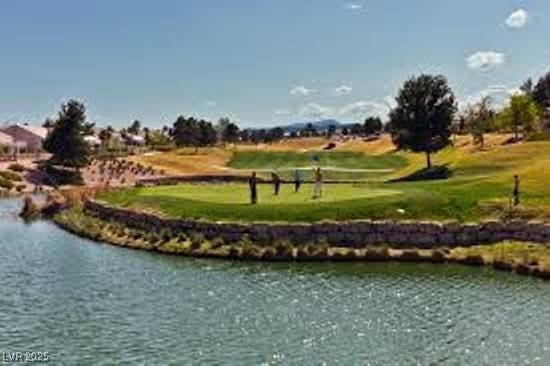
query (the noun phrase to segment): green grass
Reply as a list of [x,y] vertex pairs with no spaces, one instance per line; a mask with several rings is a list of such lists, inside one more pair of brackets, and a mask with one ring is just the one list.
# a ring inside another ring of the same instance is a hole
[[357,180],[385,176],[407,165],[406,159],[402,156],[395,154],[389,154],[373,156],[357,152],[335,151],[293,152],[280,152],[236,151],[228,166],[235,169],[250,170],[257,170],[260,174],[275,170],[285,179],[292,179],[294,170],[298,169],[302,171],[304,179],[311,179],[314,167],[319,166],[324,169],[324,178],[337,180],[350,179]]
[[[152,209],[171,216],[233,221],[274,221],[311,222],[323,220],[371,219],[421,219],[472,221],[502,217],[507,211],[514,173],[521,175],[522,205],[514,211],[514,215],[529,218],[550,219],[550,142],[533,142],[521,144],[501,146],[489,151],[473,152],[449,147],[434,157],[435,164],[446,164],[454,172],[450,179],[439,181],[384,183],[386,175],[367,179],[367,183],[324,185],[324,197],[319,200],[311,199],[312,189],[311,185],[304,185],[300,194],[293,193],[292,186],[283,185],[280,197],[273,197],[271,185],[260,185],[259,204],[254,206],[248,204],[248,188],[246,184],[183,185],[167,187],[139,188],[108,193],[99,198],[109,203],[122,206]],[[423,167],[423,156],[412,154],[397,154],[374,156],[344,152],[324,152],[319,154],[322,166],[337,166],[350,169],[393,168],[390,178],[402,177]],[[310,153],[299,153],[237,152],[229,166],[241,169],[266,169],[270,167],[285,169],[301,166],[312,165]],[[359,173],[348,172],[351,178],[364,177]]]

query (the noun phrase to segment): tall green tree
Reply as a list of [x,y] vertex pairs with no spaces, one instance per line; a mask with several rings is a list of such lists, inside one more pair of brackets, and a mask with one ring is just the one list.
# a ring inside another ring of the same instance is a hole
[[483,148],[485,140],[484,135],[490,131],[492,121],[495,115],[494,111],[491,107],[491,100],[489,96],[485,96],[479,102],[468,108],[464,117],[464,122],[473,138],[475,144],[479,145]]
[[107,145],[108,145],[114,133],[114,130],[112,126],[107,126],[106,128],[102,129],[99,133],[99,134],[98,138],[102,141],[102,145],[106,146]]
[[52,154],[50,162],[67,167],[79,168],[88,165],[90,154],[89,146],[83,138],[84,128],[86,122],[85,105],[75,100],[71,100],[65,104],[63,104],[57,118],[54,122],[54,128],[44,141],[44,148]]
[[365,119],[363,127],[364,133],[366,135],[372,135],[381,132],[383,128],[383,124],[381,119],[378,117],[369,117]]
[[240,130],[237,124],[236,124],[232,122],[228,122],[228,123],[224,125],[224,129],[222,130],[221,137],[222,141],[228,143],[234,143],[238,141],[240,136]]
[[534,87],[532,92],[532,96],[534,100],[541,108],[545,108],[550,107],[550,72],[540,78]]
[[397,105],[390,113],[390,130],[394,144],[400,149],[406,149],[416,152],[422,152],[426,154],[426,161],[428,169],[432,166],[431,155],[449,144],[451,135],[451,126],[456,109],[454,93],[449,86],[446,77],[439,75],[421,75],[407,80],[400,90],[396,99]]
[[140,134],[142,125],[141,121],[135,119],[127,129],[127,131],[129,134],[138,135]]
[[198,146],[199,140],[199,132],[198,121],[193,118],[187,118],[183,116],[179,116],[176,121],[175,121],[171,130],[171,135],[175,142],[178,147],[183,147]]
[[498,116],[497,122],[500,128],[508,128],[513,131],[515,139],[519,140],[520,131],[525,137],[537,129],[537,123],[539,120],[540,114],[540,110],[536,103],[530,96],[523,94],[516,94],[511,97],[508,106],[505,107]]
[[215,129],[212,123],[201,119],[198,123],[198,133],[197,146],[202,146],[202,147],[215,145],[217,141],[217,134]]

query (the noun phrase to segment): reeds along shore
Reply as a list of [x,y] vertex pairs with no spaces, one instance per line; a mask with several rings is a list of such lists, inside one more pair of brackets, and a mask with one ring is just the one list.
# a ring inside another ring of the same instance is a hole
[[197,257],[223,258],[243,260],[280,261],[398,261],[409,262],[454,263],[479,266],[490,266],[496,270],[512,271],[519,274],[527,274],[546,279],[550,278],[550,249],[547,245],[530,243],[510,242],[464,248],[453,248],[439,247],[431,249],[395,249],[385,246],[371,246],[359,249],[331,246],[322,241],[300,245],[295,245],[285,240],[271,243],[253,243],[246,235],[237,243],[227,244],[220,237],[209,241],[199,232],[176,232],[166,229],[156,232],[149,232],[129,228],[117,222],[108,222],[86,214],[79,205],[54,215],[54,220],[59,226],[79,236],[124,247],[173,254]]

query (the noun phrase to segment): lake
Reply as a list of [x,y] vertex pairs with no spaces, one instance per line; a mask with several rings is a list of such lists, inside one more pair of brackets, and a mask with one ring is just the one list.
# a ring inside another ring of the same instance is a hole
[[108,364],[126,362],[153,364],[374,364],[378,365],[397,364],[550,364],[550,282],[481,268],[452,265],[368,263],[255,263],[192,259],[130,250],[80,239],[44,221],[26,224],[15,217],[22,200],[0,199],[0,352],[48,352],[53,364]]

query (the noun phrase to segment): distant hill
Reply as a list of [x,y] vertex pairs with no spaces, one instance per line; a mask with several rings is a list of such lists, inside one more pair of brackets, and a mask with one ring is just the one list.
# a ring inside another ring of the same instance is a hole
[[339,121],[332,119],[326,119],[324,120],[305,122],[293,123],[288,125],[278,126],[287,132],[296,132],[302,129],[308,125],[308,123],[311,123],[315,129],[319,132],[327,130],[329,126],[333,125],[337,128],[341,128],[347,125]]

